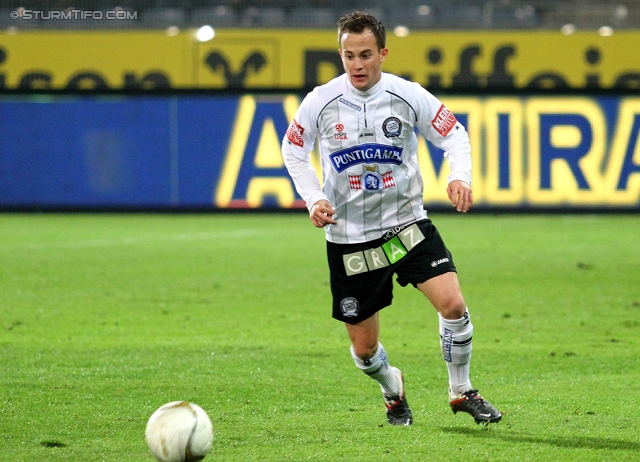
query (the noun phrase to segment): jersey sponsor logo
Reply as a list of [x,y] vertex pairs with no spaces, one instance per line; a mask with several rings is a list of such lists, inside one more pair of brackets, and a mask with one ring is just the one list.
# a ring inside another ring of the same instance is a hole
[[294,118],[291,123],[286,132],[287,139],[292,143],[300,147],[304,147],[304,141],[302,136],[305,130],[301,125],[300,126]]
[[338,101],[343,104],[357,111],[361,111],[362,109],[361,107],[353,103],[346,99],[341,97]]
[[371,143],[369,144],[363,144],[347,148],[331,153],[329,157],[334,168],[340,173],[353,166],[365,163],[377,163],[401,165],[403,148],[399,147]]
[[361,175],[353,174],[348,174],[350,188],[354,190],[363,190],[369,192],[383,191],[383,189],[394,188],[396,185],[395,180],[393,176],[393,172],[390,170],[382,174],[377,171],[378,167],[376,165],[372,166],[364,166],[364,171]]
[[444,137],[450,132],[457,122],[456,118],[451,111],[443,105],[439,109],[436,115],[432,121],[432,125],[439,134]]
[[335,127],[337,133],[334,133],[334,139],[339,140],[347,140],[347,135],[344,131],[344,126],[342,123],[338,123]]
[[357,299],[353,297],[347,297],[342,299],[340,303],[340,307],[344,317],[354,317],[358,316],[359,307],[359,303]]
[[398,118],[394,117],[388,117],[383,123],[382,128],[384,133],[387,138],[397,137],[400,136],[402,128],[402,123]]

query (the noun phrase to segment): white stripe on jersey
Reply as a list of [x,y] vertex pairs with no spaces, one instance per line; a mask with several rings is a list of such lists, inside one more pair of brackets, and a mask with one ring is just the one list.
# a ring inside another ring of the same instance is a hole
[[[335,243],[356,243],[378,239],[389,229],[416,221],[427,216],[423,203],[423,180],[418,166],[416,129],[435,145],[446,151],[452,170],[449,180],[461,179],[471,184],[470,146],[466,130],[443,106],[439,100],[419,85],[384,72],[381,81],[366,93],[353,88],[345,74],[314,90],[303,100],[292,122],[293,135],[283,138],[282,153],[297,190],[306,202],[309,209],[320,198],[326,197],[337,211],[333,218],[338,221],[338,225],[329,225],[325,228],[327,239]],[[309,154],[317,138],[319,139],[323,174],[323,186],[320,192],[318,182],[308,181]],[[298,169],[289,167],[301,161],[308,162],[305,176]]]

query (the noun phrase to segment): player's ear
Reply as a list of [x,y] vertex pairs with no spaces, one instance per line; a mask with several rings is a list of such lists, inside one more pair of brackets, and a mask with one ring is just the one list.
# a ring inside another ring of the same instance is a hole
[[388,48],[384,47],[380,52],[381,58],[381,62],[384,62],[387,56],[388,52]]

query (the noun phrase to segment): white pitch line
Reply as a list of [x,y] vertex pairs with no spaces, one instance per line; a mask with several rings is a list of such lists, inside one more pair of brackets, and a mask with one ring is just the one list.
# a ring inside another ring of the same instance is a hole
[[227,232],[220,231],[188,233],[160,236],[143,236],[115,238],[106,238],[72,241],[49,242],[37,243],[25,243],[14,245],[0,244],[0,250],[40,250],[58,248],[80,248],[99,247],[124,246],[138,244],[145,244],[157,242],[183,242],[203,240],[224,239],[236,239],[267,234],[273,234],[273,229],[268,230],[252,228],[254,229],[243,229]]

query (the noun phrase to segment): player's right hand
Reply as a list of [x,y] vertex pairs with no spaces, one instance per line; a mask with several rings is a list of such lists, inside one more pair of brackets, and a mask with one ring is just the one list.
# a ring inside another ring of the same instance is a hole
[[312,207],[310,211],[310,218],[314,226],[318,228],[322,228],[329,224],[337,224],[337,221],[331,217],[337,212],[332,207],[329,201],[325,200],[318,200]]

